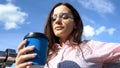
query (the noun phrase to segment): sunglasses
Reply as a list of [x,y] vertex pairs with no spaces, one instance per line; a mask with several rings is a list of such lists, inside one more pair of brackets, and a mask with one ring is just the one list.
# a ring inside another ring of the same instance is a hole
[[56,20],[57,18],[64,19],[68,19],[69,18],[73,19],[73,16],[70,14],[66,13],[62,13],[60,14],[58,15],[60,16],[54,15],[52,15],[51,18],[51,22],[57,21]]

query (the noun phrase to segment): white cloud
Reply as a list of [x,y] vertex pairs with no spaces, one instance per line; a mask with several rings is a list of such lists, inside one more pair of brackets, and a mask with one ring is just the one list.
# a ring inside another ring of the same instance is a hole
[[106,27],[104,26],[99,27],[96,31],[96,35],[98,35],[105,31],[106,31]]
[[88,25],[84,27],[84,34],[86,37],[90,36],[94,36],[95,34],[95,29],[89,25]]
[[93,20],[85,16],[83,16],[83,19],[86,19],[83,21],[86,21],[92,24],[96,24],[97,23]]
[[110,34],[108,35],[112,35],[116,30],[115,28],[111,28],[106,31]]
[[16,28],[18,26],[13,22],[14,23],[10,22],[12,23],[7,22],[9,23],[5,23],[5,28],[7,29]]
[[17,28],[19,27],[19,25],[24,23],[26,18],[28,15],[27,13],[21,11],[19,7],[16,6],[11,3],[12,1],[13,0],[8,0],[9,3],[5,4],[0,4],[0,23],[2,23],[3,24],[5,29],[7,30]]
[[108,13],[114,13],[115,8],[113,4],[114,3],[112,3],[108,0],[78,0],[79,3],[86,8],[92,10],[99,12],[97,13],[103,13],[101,14]]
[[6,0],[7,2],[12,3],[13,0]]
[[91,37],[97,35],[95,36],[102,34],[104,32],[105,32],[110,35],[113,35],[116,29],[114,28],[107,28],[104,26],[102,26],[97,29],[96,29],[93,27],[89,25],[85,25],[87,26],[84,26],[84,33],[83,33],[85,37]]

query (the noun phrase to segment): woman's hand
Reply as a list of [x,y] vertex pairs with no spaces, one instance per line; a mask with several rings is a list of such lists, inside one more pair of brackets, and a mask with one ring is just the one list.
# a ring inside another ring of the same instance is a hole
[[16,68],[26,68],[28,66],[32,65],[32,62],[25,62],[26,60],[36,57],[37,54],[36,53],[30,54],[25,54],[28,52],[33,50],[34,48],[34,46],[29,46],[25,48],[24,47],[24,46],[27,42],[27,40],[24,40],[18,47],[18,56],[17,54],[15,65],[16,63]]

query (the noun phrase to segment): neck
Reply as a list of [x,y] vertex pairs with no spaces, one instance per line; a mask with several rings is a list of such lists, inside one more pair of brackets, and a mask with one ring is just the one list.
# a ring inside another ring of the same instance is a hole
[[70,42],[71,38],[71,37],[62,39],[59,40],[62,48],[63,46],[64,48],[64,45],[68,39]]
[[59,40],[62,48],[63,46],[64,48],[64,45],[67,40],[63,39],[65,40],[61,39]]

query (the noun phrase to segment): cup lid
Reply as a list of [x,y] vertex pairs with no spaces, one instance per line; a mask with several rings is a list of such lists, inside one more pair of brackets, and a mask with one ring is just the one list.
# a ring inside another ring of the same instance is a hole
[[27,35],[25,35],[24,39],[32,37],[40,37],[48,39],[46,35],[44,33],[36,32],[32,32],[28,33]]

